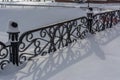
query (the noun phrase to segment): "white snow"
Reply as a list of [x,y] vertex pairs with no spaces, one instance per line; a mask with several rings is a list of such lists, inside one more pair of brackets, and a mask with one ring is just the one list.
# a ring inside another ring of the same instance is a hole
[[[7,66],[6,66],[4,70],[0,71],[0,80],[119,80],[120,78],[120,52],[120,42],[119,44],[120,38],[120,24],[117,25],[113,27],[115,28],[108,29],[94,35],[89,35],[86,39],[80,40],[67,47],[57,51],[53,54],[45,56],[40,56],[36,57],[27,63],[25,63],[18,67],[14,66],[11,64]],[[0,41],[7,41],[8,36],[7,36],[6,32],[9,24],[8,24],[10,20],[14,20],[19,23],[19,28],[22,34],[25,31],[41,27],[47,25],[60,22],[71,19],[86,15],[86,11],[83,10],[79,8],[68,8],[58,7],[56,8],[0,8],[0,35]],[[114,9],[118,9],[120,6],[116,6],[118,7]]]
[[119,73],[120,75],[120,69],[119,71],[120,63],[120,53],[119,55],[120,49],[119,50],[120,44],[120,42],[119,44],[120,38],[120,24],[116,25],[118,26],[114,26],[114,28],[108,29],[105,31],[98,33],[94,35],[89,35],[88,38],[87,38],[83,40],[79,40],[71,45],[63,49],[59,50],[52,55],[46,56],[42,56],[44,57],[39,56],[30,61],[26,64],[24,64],[19,67],[11,66],[7,66],[4,70],[0,72],[0,80],[102,80],[119,80],[120,78]]
[[[1,12],[0,17],[1,15],[0,24],[1,24],[0,27],[4,27],[3,29],[5,32],[8,26],[9,21],[12,20],[18,22],[19,28],[22,30],[24,30],[24,31],[21,32],[23,32],[26,30],[29,30],[35,28],[33,27],[38,28],[44,25],[45,27],[45,25],[49,25],[55,23],[67,20],[79,17],[86,15],[85,12],[81,12],[83,11],[77,8],[72,9],[68,8],[46,8],[42,9],[44,8],[37,9],[31,8],[33,9],[25,9],[21,8],[23,9],[0,9]],[[75,13],[76,11],[76,15],[72,15],[75,14],[74,11]]]

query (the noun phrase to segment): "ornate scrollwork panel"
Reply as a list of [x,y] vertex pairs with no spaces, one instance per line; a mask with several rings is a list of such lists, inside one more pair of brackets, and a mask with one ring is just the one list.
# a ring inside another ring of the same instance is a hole
[[[22,34],[19,39],[20,43],[19,48],[20,53],[21,51],[20,58],[21,58],[25,60],[26,60],[26,57],[23,55],[33,55],[30,58],[34,57],[40,54],[41,55],[46,55],[48,53],[54,52],[58,49],[62,48],[73,42],[77,40],[77,38],[83,38],[87,32],[87,26],[86,28],[87,22],[87,18],[85,17],[81,17],[83,18],[80,18],[64,22],[42,28],[41,28],[34,30],[29,31]],[[27,50],[31,51],[33,52],[28,53]]]

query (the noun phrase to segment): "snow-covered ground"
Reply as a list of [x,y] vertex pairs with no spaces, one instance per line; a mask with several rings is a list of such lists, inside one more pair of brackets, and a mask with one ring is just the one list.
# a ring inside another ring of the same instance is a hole
[[94,35],[89,35],[86,39],[82,40],[79,40],[71,45],[63,49],[59,50],[53,54],[46,56],[43,57],[39,56],[30,61],[26,64],[24,64],[18,67],[8,65],[4,70],[0,72],[0,80],[119,80],[120,78],[120,68],[119,70],[120,64],[120,48],[120,42],[119,44],[120,38],[120,24],[116,25],[118,26],[114,26],[114,28],[108,29],[102,32],[98,33]]
[[[6,68],[2,71],[0,71],[0,80],[119,80],[120,78],[120,68],[119,70],[120,64],[120,48],[120,42],[119,44],[120,38],[120,24],[117,25],[113,27],[115,28],[108,29],[102,32],[98,33],[94,35],[89,35],[86,39],[82,40],[79,40],[71,45],[58,51],[53,54],[45,56],[40,56],[36,57],[32,60],[18,67],[11,65],[6,66]],[[13,8],[7,7],[9,8],[0,8],[0,41],[4,41],[6,42],[8,37],[6,33],[8,26],[9,21],[12,20],[18,22],[20,31],[22,32],[37,28],[48,25],[72,19],[86,15],[86,10],[85,10],[78,7],[74,8],[54,7],[38,8],[31,7],[33,8]],[[110,7],[111,6],[112,8],[112,5],[104,4],[106,8]],[[91,6],[98,7],[102,7],[104,6],[92,5],[91,3]],[[116,9],[120,8],[120,6],[118,5],[113,5],[114,6],[118,6],[114,9]],[[83,7],[87,5],[81,4],[82,8]],[[73,6],[78,6],[78,4],[74,4]]]

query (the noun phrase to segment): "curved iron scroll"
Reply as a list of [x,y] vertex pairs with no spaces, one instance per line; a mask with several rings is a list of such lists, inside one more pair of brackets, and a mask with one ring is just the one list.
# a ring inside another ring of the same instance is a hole
[[[54,52],[58,49],[62,48],[75,41],[79,38],[81,38],[81,39],[85,37],[88,32],[88,30],[86,26],[87,26],[87,19],[86,17],[82,17],[80,18],[79,18],[68,21],[56,24],[41,28],[29,31],[22,34],[19,39],[20,43],[19,50],[21,52],[20,56],[20,60],[21,58],[25,60],[26,60],[27,57],[25,57],[29,55],[32,56],[28,58],[30,58],[34,57],[40,54],[41,55],[43,55],[41,56],[48,54],[46,53]],[[29,53],[27,53],[31,50],[32,51],[33,49],[33,52]],[[29,50],[28,52],[26,51]]]
[[4,69],[4,67],[11,61],[7,60],[9,59],[8,56],[8,52],[9,54],[8,49],[8,45],[7,47],[4,43],[0,42],[0,68],[3,69]]

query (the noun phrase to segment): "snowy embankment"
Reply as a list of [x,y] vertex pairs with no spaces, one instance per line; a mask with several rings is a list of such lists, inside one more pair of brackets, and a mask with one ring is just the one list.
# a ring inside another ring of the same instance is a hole
[[[11,65],[6,66],[6,68],[2,71],[0,71],[0,80],[119,80],[120,78],[119,73],[120,75],[120,68],[119,70],[120,64],[120,42],[119,44],[120,38],[120,24],[119,24],[113,28],[103,31],[94,35],[89,35],[86,39],[80,40],[79,40],[71,45],[58,51],[53,54],[41,57],[41,56],[36,57],[32,60],[27,63],[22,65],[18,67]],[[7,8],[1,8],[0,11],[1,12],[0,17],[0,40],[8,41],[7,40],[8,37],[6,33],[8,26],[9,20],[12,20],[18,22],[21,33],[22,32],[33,29],[37,28],[51,24],[56,23],[75,18],[80,17],[86,15],[86,11],[83,10],[79,8],[62,8],[58,7],[60,8],[11,8],[13,9]]]

